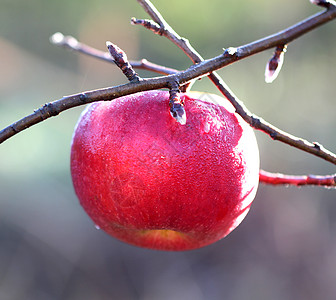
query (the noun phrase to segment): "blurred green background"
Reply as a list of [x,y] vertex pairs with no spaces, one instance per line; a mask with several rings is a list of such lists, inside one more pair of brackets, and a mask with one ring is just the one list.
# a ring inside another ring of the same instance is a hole
[[[336,299],[336,191],[310,187],[300,188],[276,187],[261,185],[249,215],[237,229],[225,239],[203,249],[180,253],[160,252],[136,248],[117,241],[95,228],[80,206],[73,191],[69,169],[70,143],[73,129],[83,106],[63,113],[23,132],[0,145],[0,299],[149,299]],[[107,39],[117,44],[127,52],[129,58],[134,60],[144,58],[171,67],[183,69],[191,65],[187,57],[168,41],[140,27],[130,26],[130,17],[146,18],[147,16],[135,0],[122,1],[112,0],[80,1],[0,0],[0,127],[2,128],[28,114],[45,103],[76,92],[124,83],[125,79],[115,66],[55,47],[49,43],[49,36],[58,31],[75,36],[81,41],[104,50]],[[265,65],[273,51],[268,51],[232,65],[219,72],[232,89],[244,102],[250,110],[282,129],[311,141],[318,141],[331,151],[336,152],[335,126],[336,98],[334,84],[336,77],[336,22],[331,22],[289,45],[283,68],[277,80],[272,84],[266,84],[263,77]],[[176,31],[189,39],[193,46],[206,58],[220,54],[223,47],[239,46],[283,29],[320,10],[306,0],[260,1],[208,0],[161,1],[152,1]],[[262,168],[270,171],[297,174],[335,174],[335,167],[317,158],[272,140],[258,132]],[[208,80],[204,79],[195,84],[195,90],[217,92]],[[145,77],[153,74],[139,72]]]

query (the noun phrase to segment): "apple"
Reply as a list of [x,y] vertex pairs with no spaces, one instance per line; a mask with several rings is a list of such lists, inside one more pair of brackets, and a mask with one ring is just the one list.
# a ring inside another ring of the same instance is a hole
[[257,190],[259,179],[259,154],[256,139],[252,129],[235,111],[227,99],[209,94],[180,93],[187,115],[186,125],[181,125],[169,113],[169,92],[154,90],[135,94],[119,98],[113,101],[103,101],[90,104],[81,115],[74,132],[71,151],[71,171],[74,188],[81,204],[96,226],[116,238],[130,244],[147,248],[163,250],[189,250],[199,248],[215,242],[226,236],[239,225],[248,212]]

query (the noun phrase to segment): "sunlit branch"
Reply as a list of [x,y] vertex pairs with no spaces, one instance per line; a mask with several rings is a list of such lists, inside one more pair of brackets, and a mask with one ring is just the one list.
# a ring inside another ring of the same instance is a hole
[[336,174],[323,176],[311,175],[299,175],[301,176],[288,175],[277,173],[273,173],[261,170],[259,174],[259,179],[261,183],[276,185],[285,185],[304,186],[313,185],[318,186],[329,187],[336,188]]
[[[65,36],[61,33],[58,32],[50,37],[50,41],[55,45],[93,57],[110,63],[115,63],[114,59],[111,56],[109,52],[105,52],[94,48],[78,41],[78,40],[71,36]],[[154,72],[163,75],[167,75],[174,74],[178,72],[178,70],[159,65],[148,61],[149,60],[143,59],[139,61],[134,61],[130,60],[129,62],[133,68],[141,69]]]
[[[237,48],[230,48],[226,50],[220,55],[211,59],[197,63],[186,70],[168,76],[145,79],[135,83],[128,83],[123,85],[81,93],[74,95],[63,97],[62,99],[51,102],[36,110],[31,114],[12,124],[0,131],[0,144],[4,141],[25,129],[60,113],[70,108],[96,101],[106,100],[112,100],[122,96],[142,91],[163,88],[169,88],[170,82],[178,82],[182,85],[242,59],[263,51],[274,47],[280,44],[286,44],[317,27],[322,25],[336,18],[336,8],[332,7],[324,12],[315,15],[287,29],[273,35]],[[237,113],[241,115],[251,126],[259,130],[266,132],[272,139],[281,141],[302,150],[322,158],[336,165],[336,155],[318,144],[309,142],[286,133],[280,130],[248,111],[241,101],[233,94],[221,79],[216,77],[211,80],[217,81],[222,93],[226,96],[236,109]]]
[[[335,164],[336,164],[336,155],[325,149],[322,145],[315,143],[311,143],[301,138],[296,137],[279,129],[256,115],[250,112],[245,106],[231,90],[216,72],[213,72],[208,75],[210,79],[227,99],[231,102],[240,116],[255,129],[262,131],[270,136],[273,140],[277,140],[299,149],[323,158]],[[336,7],[334,6],[326,11],[315,15],[284,30],[276,34],[238,48],[227,48],[223,55],[234,60],[238,60],[267,49],[275,47],[281,49],[282,54],[287,44],[300,36],[325,23],[336,17]],[[200,54],[192,47],[189,41],[179,36],[167,23],[149,0],[137,0],[154,21],[132,19],[132,24],[141,25],[157,34],[163,35],[184,51],[183,52],[189,56],[194,63],[200,63],[204,61]]]

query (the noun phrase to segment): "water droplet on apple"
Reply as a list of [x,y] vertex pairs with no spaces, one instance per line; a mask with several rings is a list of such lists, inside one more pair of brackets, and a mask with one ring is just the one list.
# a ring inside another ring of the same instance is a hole
[[210,124],[206,121],[205,120],[204,127],[204,131],[205,133],[209,133],[210,129]]
[[102,229],[99,227],[101,226],[96,225],[95,224],[95,228],[98,230]]

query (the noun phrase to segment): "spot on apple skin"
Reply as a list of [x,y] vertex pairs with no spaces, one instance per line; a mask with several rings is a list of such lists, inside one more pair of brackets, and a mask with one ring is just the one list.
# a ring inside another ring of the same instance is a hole
[[142,230],[138,232],[142,235],[147,235],[152,237],[153,238],[158,238],[166,240],[173,240],[177,238],[177,237],[181,237],[180,238],[185,236],[186,235],[182,233],[174,230],[164,229],[157,229],[153,230]]

